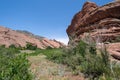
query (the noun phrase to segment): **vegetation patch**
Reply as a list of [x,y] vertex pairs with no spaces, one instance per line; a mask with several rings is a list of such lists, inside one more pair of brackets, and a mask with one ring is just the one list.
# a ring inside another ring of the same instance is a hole
[[37,45],[34,45],[30,43],[27,43],[26,48],[26,49],[31,50],[36,50],[37,49]]
[[79,74],[83,73],[85,78],[88,78],[92,80],[115,80],[113,79],[117,80],[120,79],[120,70],[119,72],[120,66],[114,62],[112,62],[110,61],[108,53],[105,46],[98,51],[98,49],[96,49],[96,44],[91,44],[85,43],[85,42],[81,40],[77,46],[73,48],[65,49],[59,48],[61,49],[50,49],[40,50],[40,49],[35,52],[29,55],[32,55],[30,56],[41,54],[43,54],[47,56],[47,60],[48,59],[54,62],[66,65],[72,69],[73,74],[77,75],[81,75]]
[[[110,61],[109,55],[107,51],[105,46],[104,46],[100,49],[99,50],[96,48],[96,44],[92,43],[87,43],[81,40],[77,46],[73,48],[52,48],[48,47],[47,49],[37,49],[37,47],[34,51],[33,47],[31,50],[34,52],[27,54],[20,53],[20,49],[16,48],[13,46],[9,48],[6,48],[3,46],[0,47],[0,80],[22,80],[32,80],[32,78],[31,74],[29,70],[29,66],[30,66],[28,61],[26,58],[26,56],[29,57],[30,61],[33,59],[35,59],[35,61],[38,61],[37,65],[38,63],[39,65],[39,60],[43,61],[40,55],[45,55],[44,59],[45,58],[54,62],[58,64],[61,64],[66,65],[71,69],[73,74],[75,75],[79,75],[84,74],[84,77],[91,80],[119,80],[120,78],[120,73],[119,68],[120,70],[120,65],[115,62]],[[58,71],[57,73],[53,71],[52,75],[58,75]],[[40,57],[41,59],[38,58]],[[34,64],[33,61],[32,63]],[[28,49],[30,49],[29,47]],[[47,60],[46,62],[48,62]],[[42,63],[41,61],[40,63]]]
[[32,80],[32,76],[29,70],[29,67],[30,65],[27,59],[26,60],[26,55],[24,54],[19,54],[20,51],[18,49],[11,47],[13,48],[4,48],[2,45],[0,48],[0,80]]

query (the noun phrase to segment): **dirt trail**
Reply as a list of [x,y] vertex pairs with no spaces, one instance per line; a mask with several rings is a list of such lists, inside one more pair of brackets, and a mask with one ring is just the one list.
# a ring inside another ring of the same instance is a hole
[[50,61],[46,59],[46,56],[42,55],[38,55],[36,56],[29,56],[28,59],[30,61],[31,65],[31,69],[32,73],[36,76],[34,76],[34,80],[84,80],[82,77],[78,76],[73,76],[71,72],[70,73],[70,69],[67,68],[67,67],[60,64],[57,64]]

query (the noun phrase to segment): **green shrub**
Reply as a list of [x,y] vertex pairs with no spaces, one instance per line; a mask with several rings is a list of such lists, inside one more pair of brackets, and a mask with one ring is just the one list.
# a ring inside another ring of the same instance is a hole
[[75,74],[84,73],[85,77],[91,77],[93,79],[97,78],[102,75],[106,72],[109,64],[108,56],[107,54],[109,53],[105,52],[107,53],[100,53],[98,56],[96,46],[95,44],[90,44],[90,45],[86,43],[81,40],[77,46],[75,48],[71,49],[70,48],[70,53],[69,50],[67,54],[66,52],[66,56],[67,56],[64,60],[66,61],[64,61],[70,68],[71,66],[71,68]]
[[[79,44],[74,48],[67,49],[62,50],[62,49],[58,51],[58,50],[55,51],[54,49],[50,50],[45,50],[44,54],[48,57],[47,58],[55,62],[56,62],[68,65],[73,71],[73,73],[78,75],[79,74],[82,72],[85,76],[86,77],[92,80],[100,80],[98,79],[102,80],[101,77],[104,77],[105,79],[106,80],[111,80],[109,79],[113,80],[113,77],[115,80],[117,76],[118,77],[117,80],[119,77],[120,71],[117,71],[120,67],[119,67],[115,65],[114,66],[111,71],[111,66],[108,53],[105,46],[104,48],[103,46],[103,49],[99,50],[99,53],[97,53],[96,45],[94,44],[88,44],[84,42],[81,40]],[[112,76],[113,74],[114,71],[114,76]],[[112,71],[113,69],[113,73]]]
[[120,36],[118,36],[115,41],[116,42],[120,42]]
[[[20,46],[16,46],[13,44],[9,46],[9,48],[18,50],[22,50],[22,47]],[[4,46],[4,48],[5,48],[5,47]]]
[[30,67],[28,60],[27,60],[25,55],[21,54],[17,55],[16,54],[18,51],[12,48],[0,48],[0,80],[32,80],[32,78],[31,74],[29,70],[29,65]]
[[120,78],[120,72],[119,68],[120,70],[120,65],[118,65],[112,62],[110,62],[108,53],[105,46],[102,49],[98,50],[96,48],[96,44],[90,43],[91,44],[85,43],[85,42],[81,40],[79,44],[75,47],[74,48],[70,48],[66,49],[67,48],[61,49],[63,48],[57,49],[48,49],[42,50],[38,49],[35,51],[36,52],[29,55],[34,55],[43,54],[47,56],[47,60],[48,59],[54,62],[64,64],[71,68],[73,72],[73,74],[78,75],[82,73],[86,76],[85,77],[91,80],[119,80]]
[[8,47],[10,48],[15,48],[17,47],[13,44]]
[[31,50],[36,50],[37,48],[37,46],[30,43],[27,43],[26,48],[26,49]]
[[63,49],[59,48],[52,48],[50,49],[40,49],[34,50],[36,51],[28,55],[31,56],[36,56],[40,54],[42,54],[46,56],[47,58],[48,59],[54,61],[52,62],[63,63],[64,59],[66,55],[64,54]]
[[[80,41],[80,43],[75,47],[76,48],[70,49],[69,50],[66,54],[66,56],[64,60],[65,63],[70,67],[71,67],[71,68],[75,74],[78,74],[82,72],[85,76],[86,77],[92,80],[98,80],[102,77],[106,78],[104,79],[107,80],[119,80],[120,78],[120,73],[119,68],[120,70],[120,64],[119,66],[116,64],[113,65],[114,64],[111,64],[110,59],[109,61],[109,56],[106,48],[104,44],[104,47],[98,51],[100,52],[98,54],[97,52],[96,45],[94,44],[88,44],[82,41]],[[111,68],[111,65],[113,66]]]
[[0,48],[5,48],[5,45],[1,45]]
[[53,49],[53,48],[49,46],[45,49]]

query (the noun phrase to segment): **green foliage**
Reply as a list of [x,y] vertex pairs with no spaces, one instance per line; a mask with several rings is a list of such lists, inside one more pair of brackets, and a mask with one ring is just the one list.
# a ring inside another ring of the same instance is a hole
[[81,40],[79,43],[79,45],[74,49],[74,53],[77,54],[79,54],[83,57],[85,57],[86,53],[87,44]]
[[38,49],[33,53],[29,55],[33,55],[31,56],[35,55],[42,54],[46,55],[48,59],[58,63],[60,63],[64,64],[68,66],[72,69],[73,73],[73,74],[78,75],[82,73],[86,76],[85,77],[90,79],[91,80],[119,80],[120,78],[120,72],[119,68],[120,70],[120,65],[116,65],[118,64],[112,62],[109,60],[109,56],[105,46],[99,50],[96,49],[96,45],[92,43],[93,44],[88,44],[81,40],[79,44],[74,48],[70,48],[66,49],[67,48],[61,49],[63,48],[55,49],[48,49],[42,50]]
[[1,45],[0,48],[5,48],[5,45]]
[[60,48],[49,48],[45,49],[38,49],[34,52],[28,55],[31,56],[35,56],[41,54],[48,56],[47,57],[47,59],[51,60],[58,63],[63,62],[64,58],[63,60],[64,53],[63,55],[63,50]]
[[0,80],[32,80],[32,77],[29,70],[29,65],[30,67],[28,60],[27,60],[25,55],[21,54],[15,54],[19,52],[19,51],[14,48],[6,48],[0,47]]
[[49,46],[45,49],[53,49],[53,48]]
[[[86,44],[85,42],[81,41],[80,42],[74,49],[73,48],[70,55],[70,53],[66,53],[67,56],[70,56],[64,59],[67,65],[70,66],[75,73],[75,74],[79,74],[81,71],[85,76],[85,77],[89,78],[93,80],[97,80],[100,79],[101,76],[105,78],[105,80],[111,80],[115,79],[116,80],[120,79],[120,70],[119,72],[120,67],[120,66],[119,66],[115,64],[114,65],[110,62],[108,53],[104,44],[104,47],[102,49],[101,48],[97,54],[97,52],[96,45],[94,44]],[[68,61],[71,60],[73,61]],[[112,65],[112,68],[111,66]]]
[[[9,46],[10,49],[21,50],[22,50],[22,47],[20,46],[16,46],[13,44]],[[5,48],[3,44],[2,46]]]
[[[88,44],[84,42],[81,40],[79,44],[74,48],[66,49],[52,49],[40,50],[39,49],[37,53],[34,53],[34,55],[40,53],[41,53],[47,56],[47,58],[55,62],[60,63],[67,65],[72,69],[74,74],[78,75],[82,72],[85,76],[86,77],[92,80],[115,80],[113,79],[117,80],[120,79],[120,70],[119,72],[120,66],[117,65],[110,62],[108,53],[106,49],[106,47],[104,47],[100,50],[98,50],[96,49],[96,45],[92,43],[93,44]],[[111,66],[112,64],[112,68]]]
[[114,42],[120,42],[120,36],[118,36]]
[[118,36],[114,39],[108,41],[112,43],[120,42],[120,36]]
[[16,46],[12,44],[12,45],[9,46],[9,48],[16,48]]
[[26,49],[31,50],[36,50],[37,48],[37,46],[30,43],[27,43],[26,48]]

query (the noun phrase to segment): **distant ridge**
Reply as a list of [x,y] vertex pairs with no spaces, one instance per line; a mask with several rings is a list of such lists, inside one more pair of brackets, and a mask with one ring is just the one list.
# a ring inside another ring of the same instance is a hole
[[45,38],[45,37],[37,35],[35,35],[32,33],[28,31],[24,30],[15,30],[18,32],[22,33],[26,35],[28,35],[37,39],[41,39],[40,40],[44,38]]
[[25,47],[27,43],[30,43],[37,46],[39,48],[44,49],[48,47],[48,46],[52,48],[59,48],[64,46],[64,44],[58,41],[54,40],[50,40],[46,38],[41,36],[35,35],[33,33],[23,30],[24,31],[18,30],[14,30],[0,26],[0,45],[6,45],[4,46],[9,47],[11,45],[15,45],[17,47],[22,46],[20,47]]

